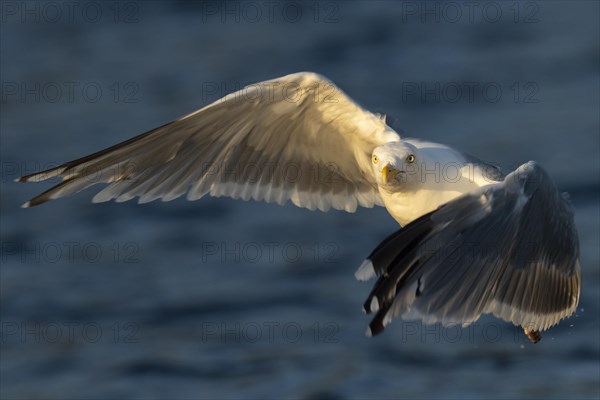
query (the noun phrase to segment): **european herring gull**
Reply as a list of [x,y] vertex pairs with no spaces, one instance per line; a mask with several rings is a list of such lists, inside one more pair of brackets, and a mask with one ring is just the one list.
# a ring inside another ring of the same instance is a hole
[[487,312],[523,328],[530,340],[537,343],[542,332],[573,313],[578,305],[581,281],[578,238],[570,206],[541,167],[531,160],[505,176],[495,167],[441,144],[402,137],[385,123],[385,117],[363,109],[326,78],[306,71],[248,86],[190,114],[114,146],[48,170],[18,178],[19,182],[39,182],[57,176],[63,181],[24,204],[26,208],[81,191],[100,182],[108,185],[95,195],[92,202],[116,201],[121,202],[137,198],[140,203],[156,200],[170,201],[185,194],[190,201],[209,195],[283,203],[290,201],[298,207],[324,211],[335,209],[353,212],[359,207],[384,206],[402,228],[383,241],[362,264],[355,276],[361,280],[378,277],[363,310],[375,314],[366,333],[376,335],[396,316],[433,323],[469,325]]

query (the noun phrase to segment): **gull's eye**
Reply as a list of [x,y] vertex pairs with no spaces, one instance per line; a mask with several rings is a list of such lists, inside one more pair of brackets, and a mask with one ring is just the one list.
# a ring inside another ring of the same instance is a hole
[[415,156],[413,154],[409,154],[406,159],[407,162],[409,163],[413,163],[415,160]]
[[376,164],[379,162],[379,158],[375,155],[373,155],[372,158],[373,163]]

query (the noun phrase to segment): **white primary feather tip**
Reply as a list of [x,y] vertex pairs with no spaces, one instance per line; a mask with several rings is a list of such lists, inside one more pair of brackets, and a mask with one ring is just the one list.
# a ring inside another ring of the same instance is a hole
[[368,259],[366,259],[360,266],[355,273],[355,278],[360,281],[366,281],[376,276],[374,268],[372,262]]
[[379,309],[379,304],[378,300],[376,296],[375,296],[371,299],[370,308],[371,312],[377,312]]

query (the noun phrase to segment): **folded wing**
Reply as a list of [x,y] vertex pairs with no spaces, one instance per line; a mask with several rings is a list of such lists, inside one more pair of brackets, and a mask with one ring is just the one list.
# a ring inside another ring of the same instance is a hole
[[533,331],[543,331],[574,312],[578,304],[581,280],[578,238],[569,204],[557,190],[544,170],[531,161],[507,176],[503,182],[485,187],[477,191],[458,198],[423,216],[387,238],[368,258],[357,272],[357,279],[365,280],[377,274],[379,278],[364,306],[366,312],[376,312],[368,333],[377,334],[397,315],[405,319],[419,319],[426,323],[440,322],[445,325],[459,324],[465,326],[477,320],[481,314],[488,313]]
[[64,181],[22,205],[27,207],[72,194],[98,183],[109,184],[93,198],[94,203],[113,200],[120,202],[138,197],[140,203],[159,199],[168,201],[187,193],[187,199],[195,200],[207,195],[259,200],[282,204],[289,200],[299,207],[324,210],[332,208],[354,212],[358,206],[370,207],[382,204],[370,165],[371,153],[376,146],[401,139],[380,117],[361,108],[329,81],[314,73],[299,73],[248,86],[189,115],[109,148],[49,170],[19,178],[20,182],[41,181],[58,176]]

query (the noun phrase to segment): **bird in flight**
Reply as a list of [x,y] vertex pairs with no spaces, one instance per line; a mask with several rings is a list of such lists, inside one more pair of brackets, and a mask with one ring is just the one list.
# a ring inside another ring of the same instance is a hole
[[540,341],[542,332],[572,314],[578,305],[581,281],[578,237],[570,206],[548,175],[536,162],[527,162],[505,176],[495,167],[442,144],[402,137],[385,123],[385,117],[365,110],[324,77],[314,73],[302,72],[250,85],[188,115],[106,149],[47,170],[16,179],[20,182],[38,182],[59,176],[63,181],[22,205],[28,208],[81,191],[98,183],[108,184],[92,198],[94,202],[139,200],[140,204],[158,199],[168,202],[185,194],[189,200],[197,200],[206,195],[258,200],[282,205],[288,201],[299,207],[324,211],[332,209],[355,212],[358,207],[383,206],[402,227],[383,241],[366,259],[354,275],[360,280],[378,278],[363,307],[365,312],[374,314],[366,334],[378,335],[394,317],[431,323],[466,326],[488,313],[521,327],[533,343]]

